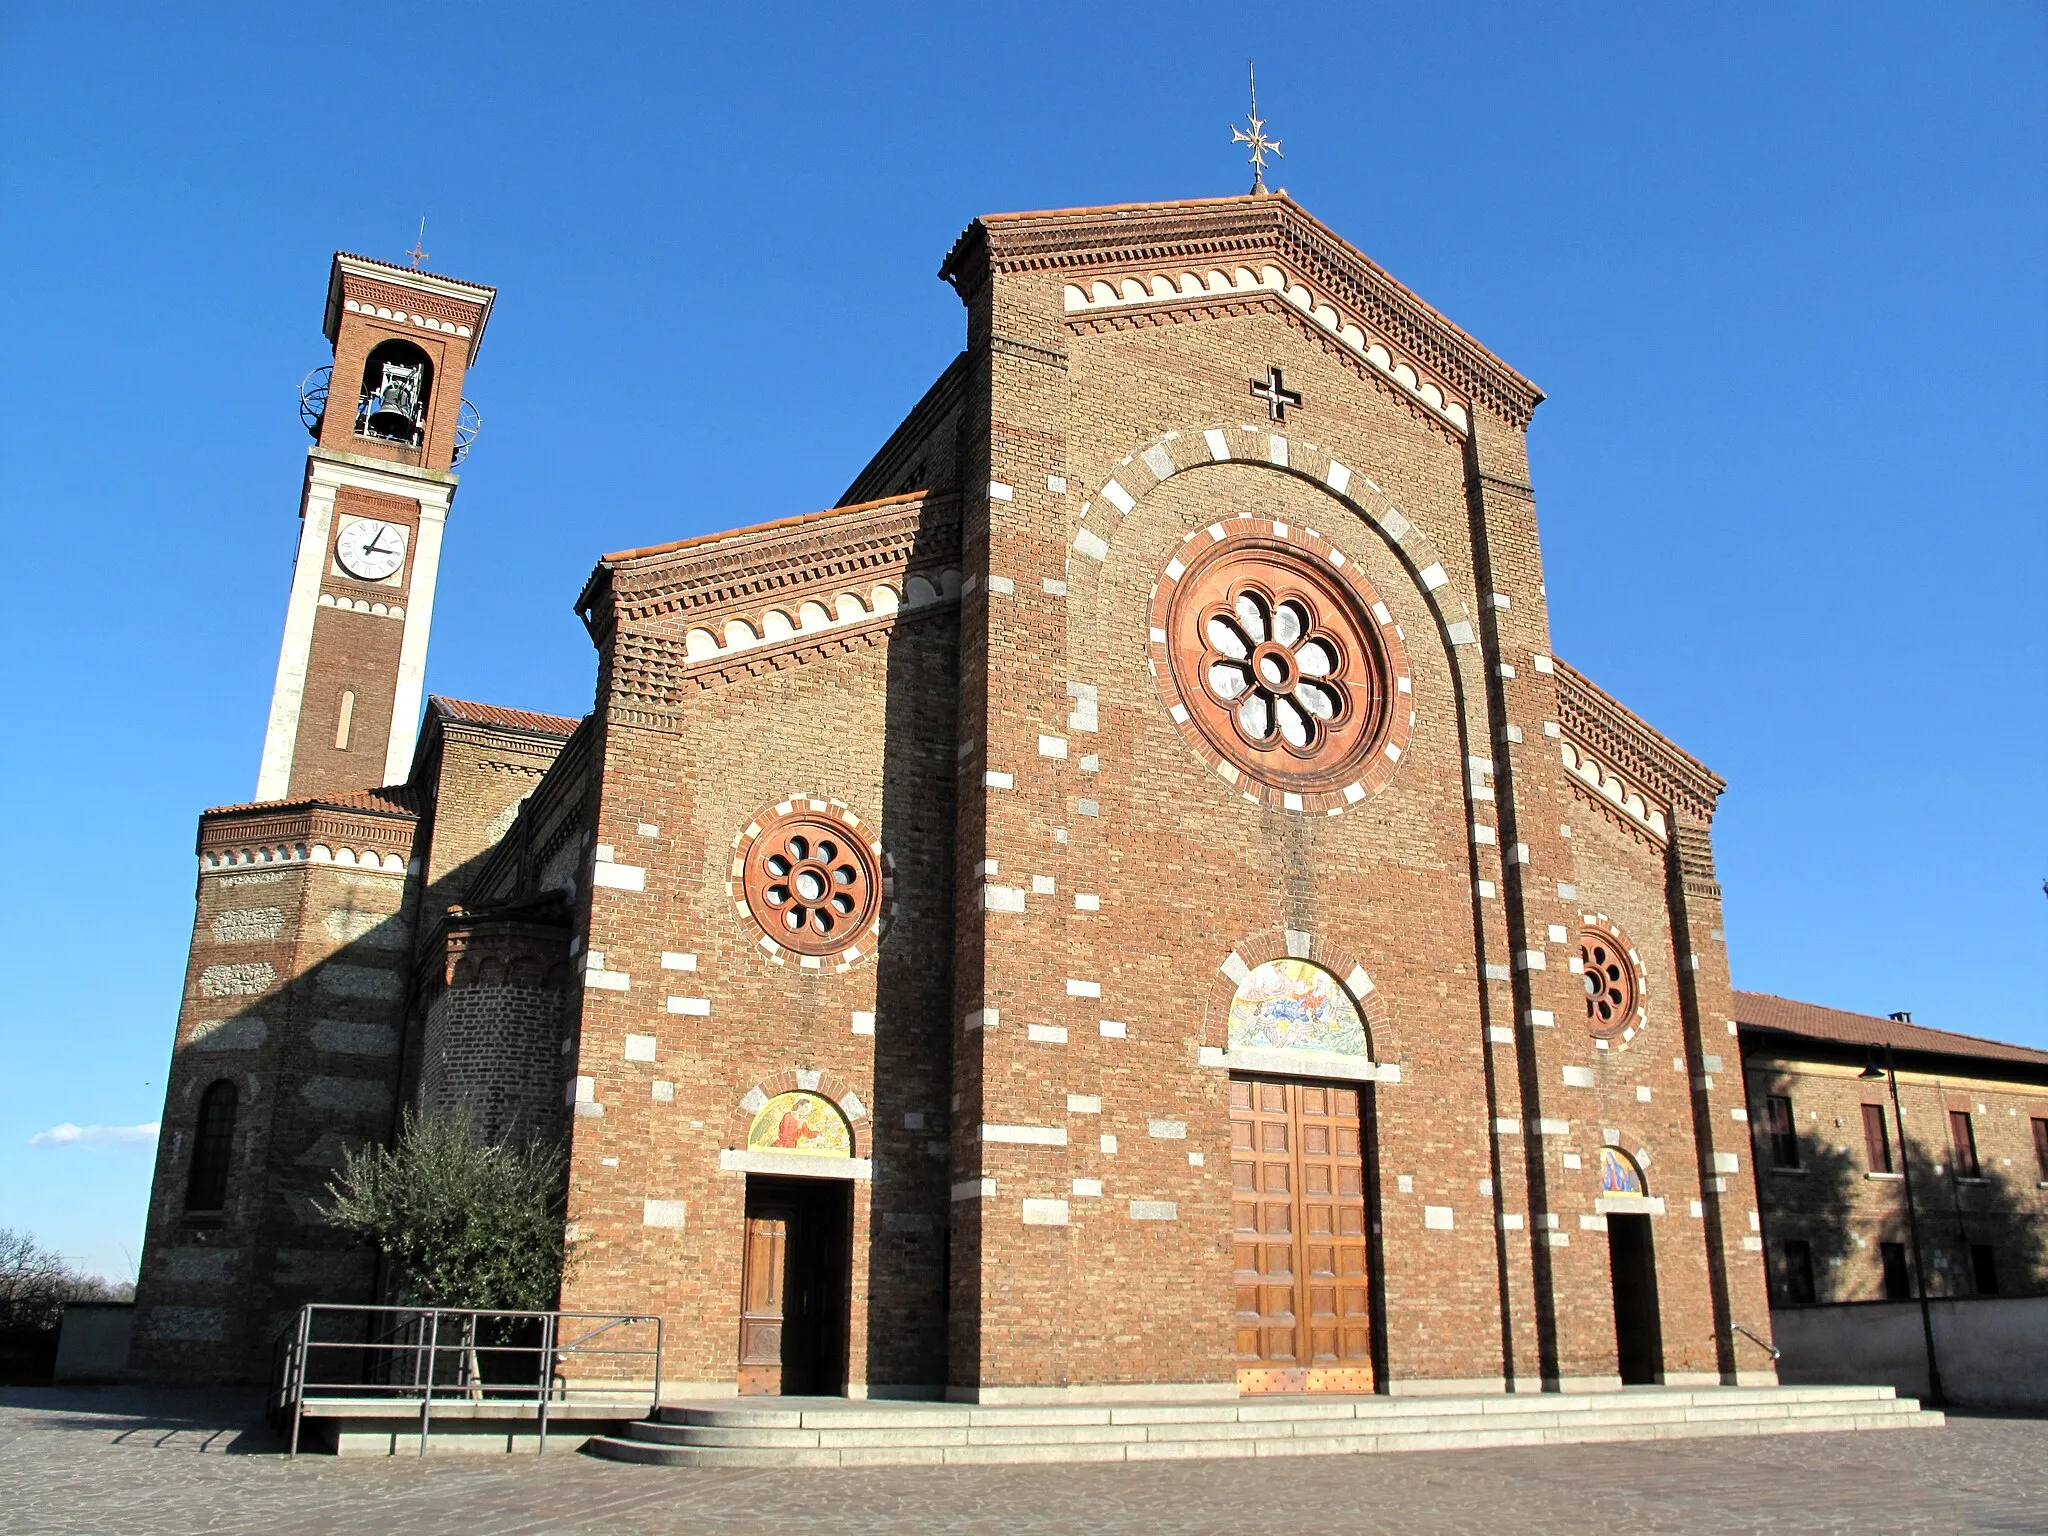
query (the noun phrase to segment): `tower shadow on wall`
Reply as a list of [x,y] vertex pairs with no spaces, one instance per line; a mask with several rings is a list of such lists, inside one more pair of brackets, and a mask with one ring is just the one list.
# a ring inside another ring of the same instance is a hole
[[[1930,1149],[1916,1138],[1906,1137],[1922,1253],[1916,1253],[1902,1180],[1870,1180],[1856,1149],[1809,1128],[1798,1133],[1799,1171],[1770,1167],[1766,1150],[1757,1164],[1771,1306],[1807,1305],[1803,1281],[1785,1244],[1804,1241],[1810,1255],[1814,1304],[1915,1298],[1924,1284],[1930,1298],[2048,1295],[2048,1250],[2029,1184],[2001,1168],[1984,1165],[1981,1182],[1960,1184],[1950,1175],[1947,1149]],[[1905,1297],[1886,1297],[1881,1244],[1898,1244],[1904,1255],[1910,1285]],[[1971,1248],[1986,1245],[1993,1249],[1996,1292],[1980,1290],[1972,1265]],[[1888,1193],[1880,1206],[1869,1193],[1874,1182]]]
[[[958,714],[959,604],[948,602],[899,613],[887,651],[880,831],[893,865],[895,907],[892,925],[877,953],[871,1150],[873,1159],[865,1326],[870,1390],[942,1389],[947,1379],[947,1302],[950,1217],[954,880]],[[936,582],[940,567],[959,567],[959,515],[953,498],[929,499],[908,566]]]

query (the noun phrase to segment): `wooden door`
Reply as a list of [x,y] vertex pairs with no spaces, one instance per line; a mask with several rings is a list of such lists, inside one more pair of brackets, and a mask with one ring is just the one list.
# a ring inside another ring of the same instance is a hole
[[1233,1153],[1233,1221],[1237,1351],[1240,1390],[1366,1392],[1374,1389],[1360,1091],[1348,1086],[1237,1077],[1230,1082]]
[[782,1382],[783,1304],[789,1221],[783,1216],[751,1216],[746,1217],[742,1283],[742,1304],[738,1391],[743,1395],[780,1394]]

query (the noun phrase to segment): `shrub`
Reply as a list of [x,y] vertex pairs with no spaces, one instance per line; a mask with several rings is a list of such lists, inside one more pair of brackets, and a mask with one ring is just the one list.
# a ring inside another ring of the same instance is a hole
[[407,1304],[496,1310],[550,1310],[556,1305],[566,1264],[563,1221],[565,1158],[559,1145],[535,1138],[501,1146],[484,1141],[472,1120],[462,1114],[408,1115],[393,1146],[366,1148],[348,1155],[338,1178],[329,1185],[328,1219],[377,1247],[395,1268]]

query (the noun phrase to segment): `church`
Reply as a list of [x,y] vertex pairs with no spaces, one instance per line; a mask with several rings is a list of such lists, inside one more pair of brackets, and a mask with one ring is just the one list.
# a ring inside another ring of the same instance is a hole
[[568,1153],[566,1310],[659,1314],[674,1395],[825,1394],[1002,1403],[1287,1393],[1458,1394],[1771,1383],[1770,1310],[1711,831],[1721,779],[1553,652],[1526,437],[1539,389],[1284,193],[987,216],[966,227],[941,267],[965,309],[965,344],[830,509],[599,557],[573,598],[597,655],[595,699],[581,720],[423,694],[435,585],[471,423],[462,394],[496,300],[492,288],[346,254],[334,257],[324,316],[333,369],[309,395],[300,536],[255,800],[200,815],[196,913],[148,1221],[131,1367],[153,1380],[262,1380],[278,1333],[303,1303],[381,1300],[390,1277],[319,1214],[345,1150],[391,1137],[406,1109],[468,1113],[492,1136],[559,1136]]

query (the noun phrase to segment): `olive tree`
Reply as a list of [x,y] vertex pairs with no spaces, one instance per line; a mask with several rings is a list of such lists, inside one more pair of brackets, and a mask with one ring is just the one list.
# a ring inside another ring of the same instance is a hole
[[328,1220],[375,1246],[393,1266],[409,1305],[497,1310],[548,1310],[555,1307],[565,1270],[564,1156],[559,1144],[534,1137],[502,1145],[484,1140],[471,1118],[459,1113],[408,1115],[394,1144],[351,1151],[329,1189]]

